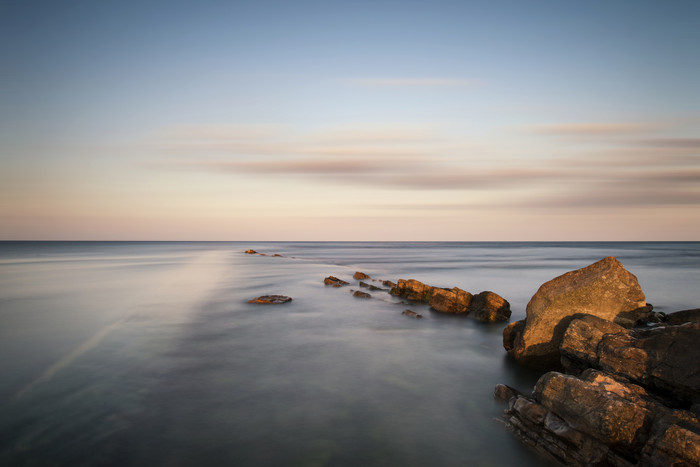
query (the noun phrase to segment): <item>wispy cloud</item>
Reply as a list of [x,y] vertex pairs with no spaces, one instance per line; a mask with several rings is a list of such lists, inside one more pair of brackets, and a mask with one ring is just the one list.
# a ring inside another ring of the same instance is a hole
[[658,130],[664,127],[657,124],[643,123],[570,123],[566,124],[561,124],[539,125],[527,127],[528,130],[534,133],[562,137],[585,137],[616,136],[627,136],[633,134],[644,134]]

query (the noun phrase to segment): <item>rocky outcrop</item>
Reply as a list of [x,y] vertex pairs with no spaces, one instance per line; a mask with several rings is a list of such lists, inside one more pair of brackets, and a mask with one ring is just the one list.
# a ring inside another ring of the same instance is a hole
[[510,398],[505,415],[505,423],[519,438],[536,450],[565,465],[611,465],[615,466],[700,465],[700,423],[694,413],[666,407],[643,388],[624,379],[589,369],[578,377],[554,372],[545,373],[539,380],[531,397],[516,395]]
[[584,316],[571,322],[566,331],[560,348],[562,365],[567,372],[576,374],[587,368],[593,368],[624,377],[663,396],[677,406],[689,407],[693,404],[700,404],[700,351],[696,350],[700,337],[700,323],[686,323],[681,325],[629,330],[592,316]]
[[368,275],[362,272],[358,272],[360,271],[356,272],[355,272],[353,276],[353,279],[358,280],[365,280],[370,279],[372,278]]
[[338,278],[334,276],[329,276],[324,279],[324,284],[326,285],[330,285],[334,287],[339,287],[344,286],[349,284],[349,283]]
[[527,305],[525,325],[521,333],[512,343],[512,353],[519,362],[525,365],[547,369],[559,368],[559,348],[565,330],[575,315],[582,314],[592,315],[630,328],[643,315],[648,315],[650,310],[646,305],[645,296],[635,276],[626,270],[618,260],[613,257],[608,257],[584,268],[566,273],[542,285]]
[[280,295],[265,295],[249,300],[248,299],[248,303],[257,304],[279,304],[286,303],[292,301],[291,297]]
[[430,286],[414,279],[407,280],[399,279],[397,285],[389,291],[393,295],[402,297],[412,301],[427,303],[433,310],[444,313],[448,313],[469,315],[480,321],[507,321],[510,317],[511,312],[509,302],[493,292],[487,291],[474,295],[457,287],[449,289]]

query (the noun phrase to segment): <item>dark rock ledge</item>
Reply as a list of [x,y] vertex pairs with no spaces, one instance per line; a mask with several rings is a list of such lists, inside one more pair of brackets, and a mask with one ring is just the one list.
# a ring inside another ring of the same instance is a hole
[[[496,387],[495,398],[509,401],[502,421],[526,444],[563,465],[655,466],[659,465],[700,466],[700,350],[700,326],[697,310],[687,310],[666,316],[653,314],[635,278],[614,258],[607,258],[588,267],[565,274],[543,285],[528,304],[526,320],[509,324],[504,331],[504,348],[522,364],[551,370],[541,376],[531,395],[524,395],[515,389],[502,385]],[[661,321],[650,328],[646,323]]]

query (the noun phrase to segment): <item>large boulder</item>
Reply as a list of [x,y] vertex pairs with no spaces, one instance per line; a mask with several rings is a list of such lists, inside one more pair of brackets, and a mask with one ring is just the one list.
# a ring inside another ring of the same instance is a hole
[[584,268],[566,273],[542,285],[529,302],[526,309],[526,323],[523,332],[514,343],[513,354],[518,361],[525,365],[547,369],[560,368],[559,349],[565,330],[576,314],[588,314],[629,327],[636,322],[640,314],[648,313],[644,294],[635,276],[626,270],[615,257],[608,257]]

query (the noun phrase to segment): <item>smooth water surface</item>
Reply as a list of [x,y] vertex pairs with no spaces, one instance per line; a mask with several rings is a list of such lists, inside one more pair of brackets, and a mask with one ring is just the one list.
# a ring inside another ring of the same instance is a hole
[[[524,318],[526,303],[544,281],[613,254],[636,275],[654,309],[667,312],[698,307],[697,285],[700,281],[700,243],[302,243],[0,242],[0,465],[233,465],[366,466],[542,465],[544,461],[528,451],[496,421],[504,408],[491,399],[494,385],[503,382],[529,392],[538,376],[515,366],[506,357],[501,343],[503,324],[481,324],[467,318],[436,314],[420,304],[410,306],[426,318],[417,320],[400,315],[407,305],[383,292],[374,292],[371,301],[351,297],[353,271],[361,270],[378,279],[414,278],[432,285],[476,291],[492,290],[510,300],[514,320]],[[251,305],[246,300],[265,294],[292,295],[293,302],[277,306]],[[322,285],[329,274],[351,281],[351,286],[338,289]],[[282,257],[243,254],[247,248]]]

